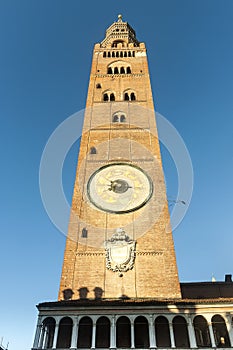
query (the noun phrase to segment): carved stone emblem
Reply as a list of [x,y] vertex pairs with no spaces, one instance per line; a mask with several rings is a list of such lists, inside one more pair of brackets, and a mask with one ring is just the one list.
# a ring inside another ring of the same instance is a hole
[[106,258],[106,267],[114,272],[125,272],[133,268],[136,254],[136,241],[130,239],[126,234],[124,230],[120,228],[118,228],[111,238],[105,242]]

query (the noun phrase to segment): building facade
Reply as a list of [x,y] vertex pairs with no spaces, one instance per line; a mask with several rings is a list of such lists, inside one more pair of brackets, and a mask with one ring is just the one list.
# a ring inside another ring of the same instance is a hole
[[231,276],[227,277],[225,282],[180,284],[178,275],[167,201],[165,184],[156,123],[145,44],[138,41],[132,27],[118,15],[118,20],[107,29],[105,39],[99,44],[95,44],[81,142],[60,286],[58,301],[38,304],[39,314],[33,349],[82,349],[109,348],[113,349],[130,348],[180,348],[215,347],[228,348],[233,347],[233,331],[232,327],[233,307],[233,290]]

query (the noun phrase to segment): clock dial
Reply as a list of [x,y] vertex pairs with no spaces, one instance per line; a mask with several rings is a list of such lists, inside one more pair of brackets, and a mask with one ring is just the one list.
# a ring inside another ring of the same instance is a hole
[[101,210],[117,214],[130,212],[138,209],[147,203],[151,196],[153,191],[153,186],[150,178],[143,170],[138,167],[124,163],[114,163],[102,167],[93,173],[90,178],[87,185],[87,192],[90,202]]

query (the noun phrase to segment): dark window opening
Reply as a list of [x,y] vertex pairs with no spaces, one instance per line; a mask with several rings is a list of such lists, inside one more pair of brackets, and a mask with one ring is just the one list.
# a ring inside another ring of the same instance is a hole
[[132,56],[135,57],[135,51],[133,51]]
[[131,74],[131,68],[129,67],[127,67],[127,74]]
[[121,67],[120,69],[120,73],[123,74],[125,74],[125,70],[124,67]]
[[120,55],[120,57],[123,57],[123,52],[121,50]]
[[53,346],[53,342],[55,330],[55,321],[52,317],[48,317],[43,321],[43,325],[45,328],[46,335],[45,346],[46,349],[51,349]]
[[124,99],[125,101],[129,101],[129,97],[128,93],[125,93],[124,95]]
[[196,343],[198,347],[211,347],[211,341],[210,337],[208,324],[206,320],[203,316],[196,316],[193,323],[194,327],[195,335],[196,339]]
[[138,316],[135,321],[134,324],[134,332],[135,344],[135,348],[141,348],[145,349],[146,347],[148,350],[149,346],[149,333],[148,322],[146,318],[142,316]]
[[126,117],[123,115],[121,115],[120,118],[120,122],[125,122],[126,121]]
[[217,347],[222,347],[226,348],[231,346],[227,329],[225,322],[222,316],[218,315],[214,315],[211,320],[216,344]]
[[164,316],[160,316],[156,318],[155,323],[155,327],[156,341],[157,347],[170,348],[171,346],[170,333],[169,328],[169,324],[167,319]]
[[108,318],[106,317],[101,317],[97,320],[96,327],[96,343],[95,347],[98,348],[110,348],[110,322]]
[[115,101],[115,96],[112,92],[110,95],[110,101]]
[[112,57],[115,57],[115,52],[113,50],[112,55]]
[[103,52],[103,57],[106,57],[106,52]]
[[116,52],[116,57],[119,57],[119,52]]
[[79,324],[78,335],[78,340],[77,347],[80,348],[89,348],[90,350],[92,343],[92,320],[88,317],[84,317],[80,320]]
[[124,57],[127,57],[127,52],[125,50],[124,55]]
[[90,154],[97,154],[97,151],[95,147],[91,147],[90,150]]
[[109,97],[108,99],[108,94],[106,92],[103,96],[103,100],[106,101],[108,101]]
[[131,57],[131,52],[129,50],[128,55],[128,57]]
[[88,236],[88,230],[85,228],[82,229],[82,233],[81,237],[83,238],[87,238]]
[[109,51],[108,53],[108,57],[111,57],[111,53]]
[[107,74],[113,74],[112,69],[110,66],[107,71]]
[[65,317],[63,318],[62,318],[59,324],[59,328],[57,342],[56,348],[58,348],[69,349],[71,345],[71,338],[72,334],[73,322],[69,317]]
[[99,89],[101,89],[101,84],[97,83],[99,84],[96,84],[96,88]]
[[119,119],[117,115],[114,115],[113,118],[113,123],[119,122]]
[[119,74],[119,71],[117,67],[115,67],[114,70],[114,74]]
[[131,327],[130,322],[128,318],[124,316],[123,316],[119,318],[116,323],[116,344],[117,348],[131,348]]
[[181,316],[175,316],[173,320],[173,327],[175,342],[175,346],[178,348],[189,348],[190,346],[186,320]]
[[136,97],[134,93],[132,91],[131,96],[131,101],[135,101],[136,99]]

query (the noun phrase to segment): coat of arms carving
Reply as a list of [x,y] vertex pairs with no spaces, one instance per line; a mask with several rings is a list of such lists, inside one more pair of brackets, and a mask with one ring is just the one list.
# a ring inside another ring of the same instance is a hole
[[106,259],[106,267],[114,272],[125,272],[132,269],[134,267],[134,263],[136,254],[136,241],[132,240],[125,232],[122,228],[118,228],[109,240],[105,241]]

